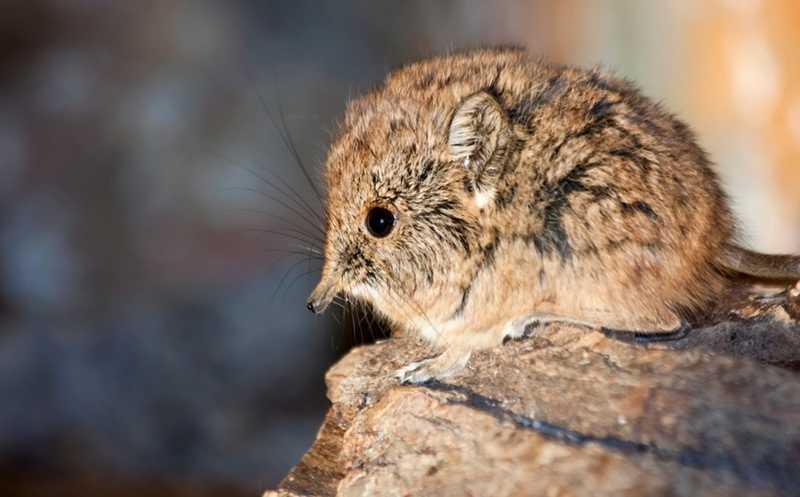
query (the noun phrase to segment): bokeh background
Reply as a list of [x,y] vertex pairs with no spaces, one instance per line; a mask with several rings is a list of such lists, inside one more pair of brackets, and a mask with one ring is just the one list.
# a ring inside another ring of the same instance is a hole
[[764,251],[800,252],[800,8],[796,0],[565,1],[497,2],[481,1],[193,1],[1,0],[0,5],[0,495],[255,495],[278,481],[311,443],[325,410],[323,371],[347,349],[379,332],[362,313],[336,311],[317,319],[305,312],[304,299],[314,280],[317,261],[304,255],[314,241],[319,200],[297,163],[302,161],[317,181],[325,151],[347,99],[374,85],[393,67],[439,51],[511,42],[556,62],[606,66],[633,80],[692,124],[719,168],[751,246]]

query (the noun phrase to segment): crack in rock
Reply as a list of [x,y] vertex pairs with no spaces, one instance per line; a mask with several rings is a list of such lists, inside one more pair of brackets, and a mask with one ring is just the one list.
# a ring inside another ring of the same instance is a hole
[[509,421],[519,428],[536,432],[544,437],[577,446],[594,444],[620,453],[650,455],[658,459],[672,461],[691,468],[710,471],[714,473],[725,472],[753,486],[771,486],[800,495],[800,474],[797,470],[797,463],[800,459],[800,446],[787,450],[783,447],[774,447],[763,455],[755,464],[742,465],[734,455],[698,449],[690,447],[679,450],[665,449],[654,444],[634,441],[611,435],[600,436],[584,433],[519,414],[502,407],[498,401],[463,386],[434,381],[429,381],[422,385],[430,390],[457,393],[463,396],[464,400],[448,399],[447,403],[451,405],[462,405],[488,414],[500,421]]

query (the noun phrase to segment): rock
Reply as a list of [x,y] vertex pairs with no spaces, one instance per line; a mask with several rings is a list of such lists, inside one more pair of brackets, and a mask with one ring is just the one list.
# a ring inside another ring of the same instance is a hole
[[326,377],[331,407],[314,445],[270,497],[338,496],[587,496],[800,495],[800,374],[800,333],[798,296],[788,292],[768,297],[744,295],[710,323],[672,341],[645,343],[622,336],[558,324],[531,330],[531,336],[473,356],[465,373],[446,383],[433,382],[420,386],[400,386],[390,373],[407,363],[434,354],[422,344],[405,339],[393,339],[353,350],[329,371]]

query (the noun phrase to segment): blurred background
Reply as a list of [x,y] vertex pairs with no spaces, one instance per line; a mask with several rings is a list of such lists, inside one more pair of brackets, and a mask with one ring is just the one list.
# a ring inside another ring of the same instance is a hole
[[305,254],[318,237],[319,199],[297,164],[300,159],[316,182],[325,151],[347,99],[373,86],[393,67],[440,51],[510,42],[557,62],[605,66],[632,80],[691,124],[712,156],[733,199],[750,245],[762,251],[800,252],[800,3],[794,0],[484,2],[480,1],[215,1],[109,2],[94,0],[0,0],[0,495],[255,495],[278,482],[311,444],[326,408],[323,371],[354,344],[368,341],[381,330],[364,325],[364,314],[335,311],[317,319],[304,310],[304,300],[316,277],[317,260]]

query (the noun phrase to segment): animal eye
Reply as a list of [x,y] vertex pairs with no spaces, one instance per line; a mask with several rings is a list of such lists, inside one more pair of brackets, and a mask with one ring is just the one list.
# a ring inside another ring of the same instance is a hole
[[389,210],[382,207],[372,207],[367,214],[365,222],[367,228],[370,234],[377,238],[382,238],[388,236],[391,232],[395,223],[395,215]]

